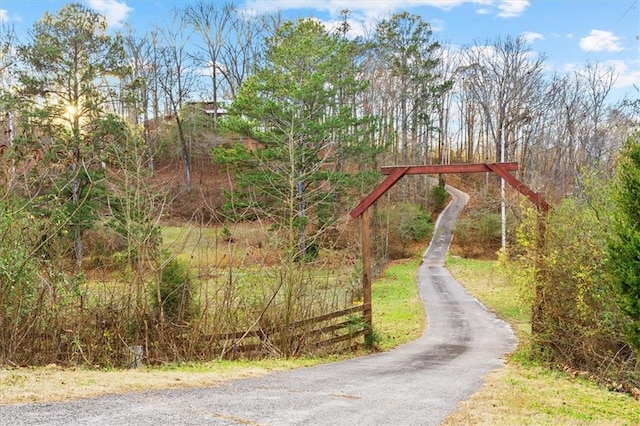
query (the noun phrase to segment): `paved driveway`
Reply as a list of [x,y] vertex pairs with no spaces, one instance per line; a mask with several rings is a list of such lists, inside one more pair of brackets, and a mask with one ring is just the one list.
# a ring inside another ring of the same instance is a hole
[[515,339],[510,328],[490,313],[475,299],[469,296],[444,267],[444,259],[451,240],[451,229],[468,198],[465,194],[450,187],[453,200],[438,220],[438,227],[417,274],[419,288],[427,313],[428,329],[421,338],[388,352],[337,363],[272,374],[265,377],[232,381],[218,387],[184,390],[173,390],[133,393],[60,403],[11,405],[0,408],[0,425],[63,425],[203,425],[207,424],[224,425],[435,425],[440,423],[459,403],[481,387],[485,373],[502,366],[502,356],[515,348]]

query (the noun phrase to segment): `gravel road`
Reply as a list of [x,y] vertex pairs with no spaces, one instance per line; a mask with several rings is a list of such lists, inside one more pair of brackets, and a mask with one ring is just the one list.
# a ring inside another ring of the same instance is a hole
[[469,197],[454,188],[448,188],[453,199],[438,220],[436,232],[417,274],[418,285],[427,313],[428,329],[421,338],[388,352],[337,363],[272,374],[264,377],[232,381],[218,387],[183,390],[170,390],[124,394],[60,403],[20,404],[0,407],[0,424],[7,425],[319,425],[437,425],[462,401],[482,386],[484,374],[503,365],[502,357],[516,346],[511,328],[488,311],[453,279],[444,267],[444,259],[451,241],[453,225]]

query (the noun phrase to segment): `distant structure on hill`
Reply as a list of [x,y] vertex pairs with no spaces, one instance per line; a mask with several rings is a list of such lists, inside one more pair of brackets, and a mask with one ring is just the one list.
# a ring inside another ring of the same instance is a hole
[[216,103],[212,101],[196,101],[194,102],[187,102],[186,105],[192,107],[199,109],[203,111],[208,115],[214,116],[218,118],[227,115],[227,110],[221,105],[216,105]]

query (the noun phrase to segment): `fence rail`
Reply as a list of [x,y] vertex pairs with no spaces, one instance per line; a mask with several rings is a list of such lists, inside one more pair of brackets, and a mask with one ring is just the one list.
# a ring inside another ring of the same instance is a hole
[[364,318],[365,304],[298,321],[282,327],[277,326],[266,328],[259,328],[238,332],[218,334],[211,336],[211,343],[218,345],[222,348],[222,355],[226,358],[251,357],[262,356],[275,353],[290,355],[296,355],[314,350],[341,345],[349,347],[362,342],[361,338],[367,333],[367,326]]

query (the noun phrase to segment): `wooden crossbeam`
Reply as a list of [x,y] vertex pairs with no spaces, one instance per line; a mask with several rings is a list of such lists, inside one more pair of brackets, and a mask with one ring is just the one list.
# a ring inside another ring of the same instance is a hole
[[370,206],[393,186],[399,180],[404,176],[405,172],[411,167],[407,166],[398,166],[388,174],[387,178],[381,183],[366,197],[354,208],[350,214],[353,219],[358,217]]
[[490,169],[506,181],[506,182],[528,198],[540,209],[546,212],[550,210],[550,206],[542,197],[531,189],[525,184],[512,175],[504,165],[505,164],[496,163],[487,165]]
[[405,175],[426,174],[457,173],[469,173],[490,172],[495,171],[493,166],[500,164],[500,169],[506,172],[518,170],[518,162],[511,162],[509,163],[501,163],[486,164],[482,163],[470,164],[427,165],[399,166],[392,166],[382,167],[381,172],[388,177],[380,184],[353,209],[350,214],[353,219],[357,218],[378,199]]
[[[495,171],[491,168],[491,164],[477,163],[472,164],[458,164],[436,165],[423,165],[401,166],[386,166],[381,169],[383,174],[388,175],[398,168],[406,168],[405,175],[418,174],[430,174],[453,173],[467,173],[490,172]],[[508,163],[492,163],[495,164],[500,164],[501,169],[508,171],[518,171],[518,162],[510,162]]]

